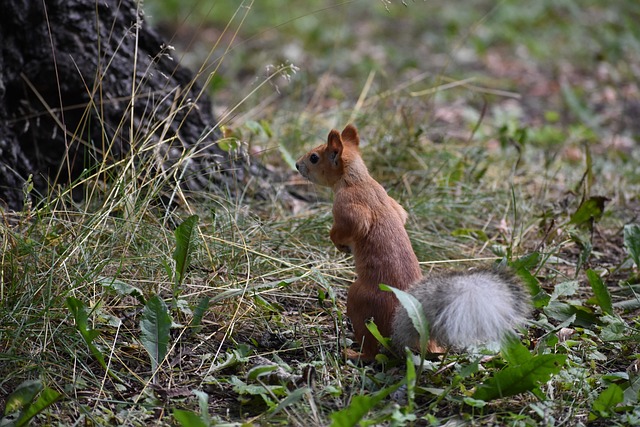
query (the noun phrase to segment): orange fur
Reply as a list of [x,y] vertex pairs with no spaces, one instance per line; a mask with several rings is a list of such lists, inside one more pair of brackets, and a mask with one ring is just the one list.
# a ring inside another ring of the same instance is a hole
[[356,339],[361,343],[362,353],[356,355],[365,360],[372,360],[379,351],[378,343],[366,328],[366,320],[373,319],[383,336],[390,336],[393,317],[398,302],[392,293],[381,291],[378,285],[382,283],[405,290],[423,277],[404,225],[408,214],[393,198],[389,197],[383,187],[370,176],[359,152],[359,135],[354,125],[347,125],[341,134],[335,129],[329,133],[327,143],[315,148],[300,158],[295,165],[301,174],[316,184],[331,187],[335,194],[333,209],[334,222],[330,232],[330,239],[339,250],[353,253],[357,278],[350,287],[347,300],[347,314],[352,323]]

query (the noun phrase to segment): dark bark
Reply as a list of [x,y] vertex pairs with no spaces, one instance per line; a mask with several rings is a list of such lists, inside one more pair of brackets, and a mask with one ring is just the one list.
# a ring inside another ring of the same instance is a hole
[[[200,93],[201,87],[194,83],[194,76],[175,62],[158,34],[146,24],[134,0],[0,0],[0,124],[0,201],[15,210],[22,206],[22,186],[29,175],[33,175],[35,190],[44,195],[52,185],[66,184],[78,178],[83,171],[103,161],[114,162],[131,151],[157,143],[156,149],[147,151],[154,156],[156,167],[183,178],[173,180],[190,189],[207,190],[244,180],[250,167],[246,157],[228,154],[214,143],[220,134],[212,128],[216,125],[210,100]],[[199,152],[183,171],[175,173],[175,164],[189,149]]]

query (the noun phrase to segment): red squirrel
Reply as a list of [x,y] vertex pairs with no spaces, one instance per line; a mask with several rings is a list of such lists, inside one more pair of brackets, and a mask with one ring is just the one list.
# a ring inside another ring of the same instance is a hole
[[333,212],[333,225],[330,231],[331,242],[341,251],[353,254],[357,278],[350,286],[347,297],[347,315],[351,321],[361,352],[346,351],[347,357],[373,360],[379,350],[379,344],[366,327],[366,321],[373,319],[382,335],[392,337],[395,348],[416,347],[418,335],[406,311],[399,304],[393,293],[380,290],[381,283],[409,292],[420,301],[430,326],[429,352],[442,352],[442,346],[460,348],[499,340],[516,326],[524,323],[529,311],[529,303],[520,283],[506,271],[485,271],[455,273],[435,276],[425,279],[404,226],[408,215],[401,205],[387,194],[383,187],[371,177],[359,151],[359,135],[354,125],[347,125],[342,132],[331,130],[326,144],[316,147],[298,160],[296,166],[301,175],[318,185],[331,187],[334,193]]

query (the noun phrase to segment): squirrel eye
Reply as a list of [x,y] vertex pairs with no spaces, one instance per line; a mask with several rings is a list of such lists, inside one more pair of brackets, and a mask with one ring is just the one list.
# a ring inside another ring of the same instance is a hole
[[312,164],[316,164],[319,160],[319,156],[315,153],[310,156],[310,161]]

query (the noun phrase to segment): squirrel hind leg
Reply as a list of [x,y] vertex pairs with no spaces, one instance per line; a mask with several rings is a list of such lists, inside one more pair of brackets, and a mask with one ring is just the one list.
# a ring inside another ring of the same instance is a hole
[[361,341],[361,348],[359,352],[350,348],[345,348],[343,351],[344,358],[354,361],[370,362],[375,360],[375,356],[379,353],[379,347],[377,342],[373,336],[370,336],[371,340],[367,340],[367,337],[364,337],[364,341],[365,342]]
[[375,357],[378,353],[378,349],[377,346],[375,350],[367,349],[370,351],[366,351],[363,347],[363,351],[359,352],[354,350],[350,348],[346,348],[342,351],[345,358],[353,361],[370,362],[374,361]]
[[428,344],[427,351],[430,354],[438,355],[439,354],[445,354],[447,350],[443,347],[436,341],[434,339],[430,339]]

